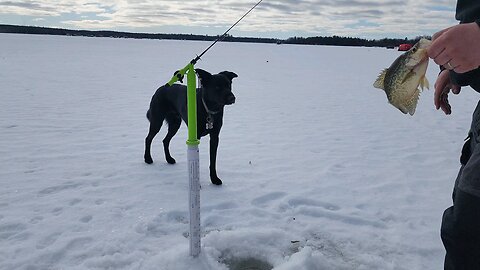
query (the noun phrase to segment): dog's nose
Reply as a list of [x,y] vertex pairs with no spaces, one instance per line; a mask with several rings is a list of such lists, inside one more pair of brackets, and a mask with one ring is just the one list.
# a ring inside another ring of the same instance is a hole
[[232,96],[227,97],[226,104],[229,105],[234,104],[236,99],[235,96],[231,95]]

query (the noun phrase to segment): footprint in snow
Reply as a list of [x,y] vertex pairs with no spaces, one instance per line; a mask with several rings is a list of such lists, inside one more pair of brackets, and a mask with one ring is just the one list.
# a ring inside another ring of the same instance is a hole
[[226,210],[238,208],[238,206],[236,203],[232,202],[225,202],[220,204],[212,205],[202,206],[202,211],[208,212],[216,210],[218,211],[222,210]]
[[43,249],[50,246],[55,243],[62,233],[61,232],[57,232],[52,234],[51,234],[44,238],[39,241],[36,246],[37,249]]
[[38,192],[38,195],[41,196],[46,196],[58,193],[66,190],[78,188],[78,187],[82,185],[79,183],[70,182],[66,182],[66,183],[59,185],[46,188]]
[[273,201],[280,199],[286,196],[286,193],[284,192],[273,192],[256,198],[253,200],[252,200],[251,204],[258,207],[265,207],[270,203]]
[[90,222],[93,218],[92,215],[88,215],[86,216],[85,216],[81,218],[80,219],[81,222],[86,223]]
[[77,198],[72,200],[68,203],[70,204],[68,205],[73,206],[81,202],[82,200]]
[[63,212],[63,208],[61,207],[58,207],[54,208],[51,212],[54,216],[58,216],[59,215]]
[[43,220],[45,218],[42,216],[37,216],[33,217],[31,220],[30,218],[30,223],[32,224],[36,224]]
[[187,212],[181,211],[173,211],[167,214],[167,219],[169,220],[179,222],[177,223],[187,224],[189,223],[189,219],[187,216]]
[[310,199],[300,198],[293,198],[288,201],[288,204],[292,207],[296,208],[302,206],[320,207],[331,211],[337,211],[341,209],[340,207],[334,204],[329,203]]
[[0,225],[0,240],[7,240],[12,238],[20,234],[26,230],[27,228],[28,227],[24,224],[20,223],[9,223],[11,224],[6,224]]
[[106,202],[105,201],[104,199],[97,199],[95,202],[96,205],[101,205]]

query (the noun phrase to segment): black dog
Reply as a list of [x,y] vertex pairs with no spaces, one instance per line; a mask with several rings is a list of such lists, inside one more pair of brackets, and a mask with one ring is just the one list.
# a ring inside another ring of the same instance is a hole
[[[210,174],[211,182],[216,185],[221,185],[222,182],[217,175],[216,170],[216,158],[219,139],[219,133],[223,123],[224,106],[233,104],[235,101],[235,97],[231,89],[232,79],[238,77],[234,72],[224,71],[214,75],[206,71],[199,69],[195,69],[201,81],[201,88],[197,88],[197,133],[198,139],[210,133]],[[188,126],[187,111],[187,87],[183,85],[175,84],[171,86],[166,85],[159,88],[153,96],[147,113],[147,117],[150,122],[149,132],[145,140],[145,151],[144,158],[145,162],[149,164],[153,163],[150,151],[152,140],[159,131],[165,119],[168,124],[168,132],[166,136],[163,140],[164,150],[166,160],[169,164],[173,164],[177,161],[170,155],[169,147],[169,143],[180,127],[182,119]]]

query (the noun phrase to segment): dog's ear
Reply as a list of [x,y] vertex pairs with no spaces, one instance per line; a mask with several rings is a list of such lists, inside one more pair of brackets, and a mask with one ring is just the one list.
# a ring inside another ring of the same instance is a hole
[[212,77],[212,74],[204,70],[200,69],[195,69],[195,71],[200,79],[202,85],[208,85]]
[[231,81],[235,78],[239,76],[236,73],[228,71],[223,71],[218,74],[220,74],[225,76]]

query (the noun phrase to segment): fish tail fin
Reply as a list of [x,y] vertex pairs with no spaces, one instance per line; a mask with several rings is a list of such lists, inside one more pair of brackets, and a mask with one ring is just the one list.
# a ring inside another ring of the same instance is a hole
[[385,77],[386,73],[388,70],[388,68],[382,71],[375,82],[374,82],[373,86],[376,88],[381,89],[385,89],[384,84]]

